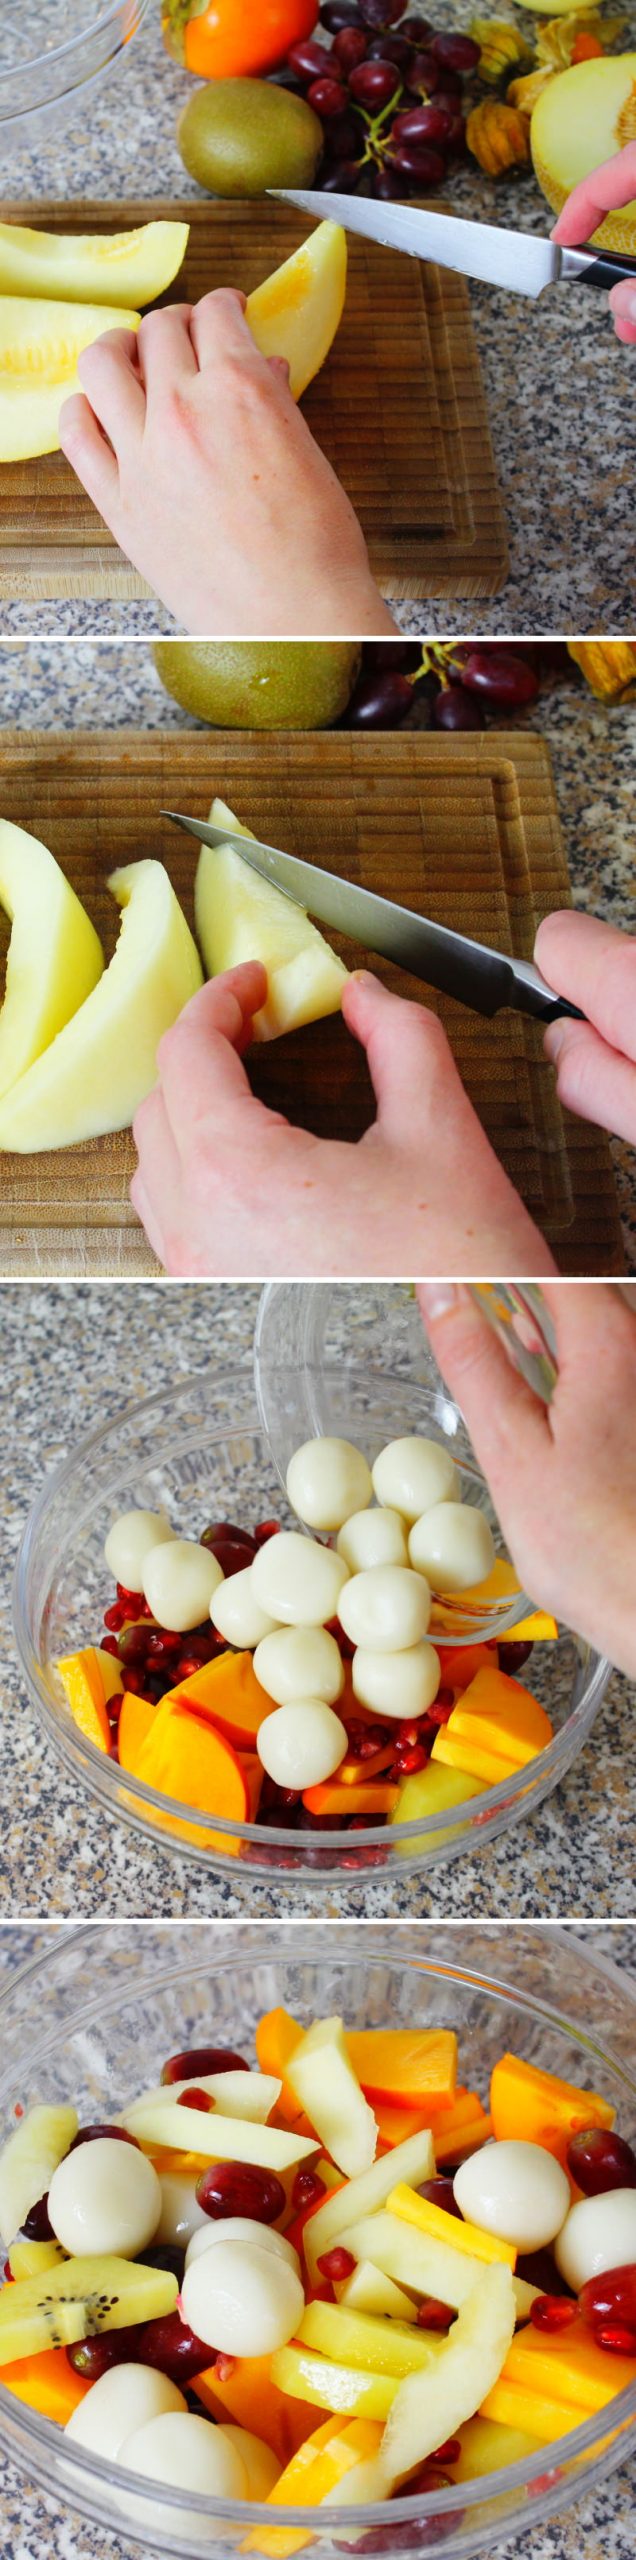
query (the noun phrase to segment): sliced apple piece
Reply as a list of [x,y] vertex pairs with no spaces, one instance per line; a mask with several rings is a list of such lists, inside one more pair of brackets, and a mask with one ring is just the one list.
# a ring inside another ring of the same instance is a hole
[[415,2322],[417,2315],[416,2304],[402,2288],[398,2286],[369,2260],[362,2260],[357,2263],[349,2276],[334,2286],[337,2301],[349,2309],[378,2316],[386,2316],[403,2321]]
[[402,2378],[411,2372],[427,2369],[441,2350],[440,2338],[420,2327],[350,2311],[340,2303],[322,2302],[317,2300],[307,2305],[297,2336],[297,2342],[337,2362],[352,2366],[357,2370],[379,2373]]
[[6,992],[0,1016],[0,1095],[4,1094],[45,1050],[95,987],[104,970],[104,956],[96,931],[54,857],[40,841],[15,824],[0,820],[0,902],[12,924],[6,968]]
[[528,2458],[540,2449],[541,2438],[518,2427],[508,2426],[478,2415],[469,2419],[459,2432],[461,2451],[459,2460],[451,2465],[453,2480],[461,2483],[487,2476],[497,2469]]
[[[380,2158],[361,2176],[348,2182],[327,2198],[305,2226],[304,2245],[306,2263],[311,2279],[316,2277],[318,2259],[340,2241],[347,2225],[364,2216],[369,2227],[397,2182],[403,2181],[415,2187],[435,2176],[435,2155],[432,2137],[428,2129],[418,2133]],[[357,2257],[368,2257],[376,2264],[374,2249],[354,2251]],[[393,2268],[383,2268],[383,2272],[393,2275]],[[411,2279],[406,2277],[401,2280],[408,2285]]]
[[0,462],[14,462],[56,451],[60,446],[59,421],[61,408],[70,395],[81,388],[77,367],[80,353],[114,327],[135,331],[140,327],[140,312],[129,308],[115,312],[107,307],[87,304],[75,308],[68,302],[9,296],[0,303]]
[[222,2115],[256,2123],[265,2123],[280,2095],[281,2081],[256,2071],[230,2071],[192,2076],[153,2088],[134,2101],[129,2112],[177,2101],[191,2089],[202,2090],[213,2098]]
[[174,2310],[179,2292],[175,2274],[109,2254],[67,2259],[60,2266],[6,2287],[0,2291],[0,2366],[42,2353],[48,2348],[77,2343],[86,2336],[165,2316]]
[[307,239],[300,248],[248,297],[245,314],[257,345],[265,356],[286,358],[290,371],[290,390],[297,401],[326,360],[341,319],[345,300],[347,276],[347,237],[342,227],[326,219]]
[[0,1104],[0,1146],[20,1154],[61,1147],[129,1126],[138,1107],[155,1083],[157,1051],[162,1036],[203,981],[198,954],[166,870],[160,862],[149,858],[114,872],[108,884],[123,916],[118,944],[109,967],[77,1013]]
[[[347,971],[303,909],[245,864],[233,845],[201,848],[195,888],[196,930],[207,973],[210,978],[246,960],[261,960],[268,974],[267,1003],[254,1018],[254,1038],[264,1041],[339,1010]],[[241,824],[222,801],[215,798],[210,814],[212,823],[253,839],[252,832]]]
[[[203,2159],[243,2162],[280,2172],[315,2154],[318,2147],[317,2140],[298,2137],[277,2128],[243,2119],[224,2117],[217,2111],[209,2115],[197,2112],[195,2125],[194,2110],[188,2126],[188,2111],[175,2104],[138,2104],[121,2117],[122,2128],[134,2134],[141,2147],[183,2151],[185,2135],[189,2132],[196,2141],[196,2154]],[[172,2100],[171,2088],[166,2095]]]
[[273,2354],[271,2362],[272,2379],[282,2391],[305,2402],[343,2414],[359,2415],[374,2419],[386,2419],[398,2390],[404,2387],[393,2377],[345,2367],[293,2342]]
[[425,2373],[411,2374],[400,2384],[389,2415],[379,2456],[392,2484],[404,2480],[476,2413],[499,2377],[515,2331],[515,2298],[511,2270],[503,2265],[493,2265],[482,2272],[470,2292],[436,2361],[431,2361]]
[[362,2175],[373,2163],[377,2146],[378,2130],[374,2114],[363,2094],[349,2058],[342,2019],[335,2016],[314,2023],[295,2048],[289,2062],[287,2076],[306,2115],[320,2136],[321,2142],[345,2177],[352,2179]]
[[0,294],[33,297],[55,297],[58,301],[121,308],[148,304],[167,289],[183,264],[190,229],[186,222],[154,221],[129,231],[107,235],[65,235],[27,228],[14,223],[0,223]]
[[73,2107],[40,2104],[32,2107],[22,2119],[5,2145],[0,2156],[0,2235],[6,2247],[13,2242],[32,2208],[48,2190],[54,2172],[68,2152],[78,2129],[78,2115]]

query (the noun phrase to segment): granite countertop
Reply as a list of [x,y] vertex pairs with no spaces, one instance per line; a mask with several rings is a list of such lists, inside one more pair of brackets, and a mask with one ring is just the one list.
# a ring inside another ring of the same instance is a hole
[[[10,1621],[10,1576],[25,1522],[45,1476],[103,1416],[105,1407],[169,1387],[180,1372],[203,1370],[220,1354],[224,1371],[243,1364],[249,1377],[259,1290],[254,1286],[145,1284],[5,1287],[3,1294],[3,1389],[0,1408],[0,1519],[4,1532],[0,1590],[0,1649],[4,1735],[5,1848],[0,1889],[0,1917],[111,1918],[219,1916],[273,1918],[280,1916],[281,1887],[254,1881],[238,1863],[231,1884],[194,1870],[103,1813],[52,1754],[18,1668]],[[335,1917],[546,1918],[558,1912],[570,1918],[629,1919],[634,1905],[633,1865],[627,1849],[634,1742],[633,1689],[625,1678],[613,1673],[587,1749],[554,1795],[521,1827],[490,1845],[481,1856],[451,1865],[429,1881],[378,1880],[330,1890],[318,1907]],[[310,1888],[305,1899],[293,1897],[292,1916],[314,1908]],[[346,1287],[343,1283],[343,1344],[347,1343]]]
[[[470,295],[510,541],[510,575],[499,597],[475,602],[439,600],[397,609],[403,628],[440,632],[630,631],[634,580],[632,432],[633,358],[613,337],[604,296],[561,288],[547,293],[539,303],[473,284]],[[154,13],[130,49],[125,66],[66,128],[29,150],[23,145],[4,165],[5,208],[23,198],[103,198],[116,205],[118,223],[125,218],[126,198],[188,199],[200,193],[184,170],[175,142],[176,117],[193,84],[163,50],[158,0]],[[175,627],[165,609],[150,602],[60,602],[2,606],[2,632],[150,631]],[[547,234],[553,218],[530,171],[513,173],[495,185],[472,163],[454,173],[446,198],[452,210],[485,221]],[[472,0],[453,0],[453,23],[470,23]],[[536,18],[520,21],[528,37],[536,37]]]
[[[551,749],[557,798],[576,904],[624,931],[634,931],[636,763],[636,702],[608,707],[596,701],[572,670],[572,680],[543,692],[523,721],[544,738]],[[132,726],[147,728],[201,728],[168,696],[160,682],[149,645],[108,646],[79,641],[59,647],[45,642],[1,645],[3,726],[61,729]],[[624,1141],[612,1142],[627,1270],[636,1270],[636,1201],[633,1152]]]
[[[31,2486],[26,2475],[8,2460],[0,2459],[0,2560],[135,2560],[140,2547],[119,2534],[115,2537]],[[583,2497],[566,2514],[495,2545],[498,2560],[544,2560],[634,2560],[634,2462],[613,2473],[601,2488]],[[24,1928],[0,1933],[0,1989],[5,1993],[19,1964],[47,1956],[54,1932]],[[625,1970],[636,1971],[636,1930],[626,1928],[593,1930],[594,1952]],[[471,1962],[470,1935],[463,1934],[456,1949],[444,1938],[445,1961]]]

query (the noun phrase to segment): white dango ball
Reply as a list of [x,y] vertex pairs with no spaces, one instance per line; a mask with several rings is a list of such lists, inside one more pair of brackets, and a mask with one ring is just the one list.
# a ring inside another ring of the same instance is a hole
[[354,1654],[351,1668],[354,1695],[362,1703],[377,1714],[402,1720],[417,1718],[424,1714],[433,1702],[440,1686],[441,1672],[439,1658],[432,1644],[424,1641],[397,1653],[381,1653],[360,1646]]
[[413,1523],[427,1509],[442,1502],[457,1499],[460,1492],[460,1478],[452,1457],[444,1445],[426,1437],[410,1436],[395,1440],[387,1445],[376,1460],[372,1472],[373,1487],[378,1503],[393,1506],[408,1523]]
[[372,1652],[391,1654],[410,1649],[426,1636],[430,1617],[430,1592],[422,1574],[400,1566],[379,1566],[357,1574],[346,1585],[341,1596],[338,1613],[342,1627],[351,1642]]
[[515,2246],[523,2254],[548,2246],[557,2236],[568,2213],[571,2190],[567,2175],[553,2155],[537,2144],[513,2139],[490,2142],[461,2165],[454,2178],[454,2198],[463,2217],[484,2231]]
[[281,2474],[281,2464],[271,2447],[256,2435],[239,2426],[224,2422],[223,2433],[226,2441],[234,2445],[245,2466],[248,2482],[248,2497],[253,2501],[264,2502],[269,2498]]
[[[202,2496],[243,2501],[249,2496],[247,2467],[236,2444],[229,2440],[222,2426],[186,2411],[155,2418],[128,2435],[120,2449],[119,2462],[122,2469],[141,2474],[150,2481]],[[196,2536],[218,2546],[218,2519],[199,2514],[193,2519],[192,2509],[170,2506],[168,2511],[165,2501],[154,2504],[133,2495],[119,2500],[124,2512],[153,2530]]]
[[262,1765],[268,1775],[279,1786],[301,1792],[328,1779],[339,1766],[347,1752],[348,1740],[346,1729],[332,1708],[322,1700],[309,1698],[287,1703],[265,1718],[257,1735],[257,1752]]
[[211,1551],[194,1541],[175,1539],[168,1545],[151,1550],[144,1569],[143,1584],[144,1596],[156,1620],[167,1630],[182,1633],[200,1625],[209,1615],[213,1596],[223,1579],[221,1567]]
[[290,2341],[303,2316],[305,2307],[304,2289],[298,2273],[282,2257],[252,2240],[227,2238],[225,2233],[213,2247],[199,2254],[184,2273],[181,2298],[184,2319],[202,2341],[221,2352],[240,2357],[269,2355]]
[[106,2371],[92,2386],[73,2413],[65,2428],[66,2435],[75,2443],[105,2459],[117,2460],[122,2446],[131,2433],[171,2413],[186,2412],[187,2403],[181,2391],[162,2372],[138,2363],[121,2363]]
[[383,1507],[355,1512],[345,1523],[337,1538],[337,1551],[344,1559],[351,1573],[355,1574],[373,1567],[386,1564],[409,1565],[404,1521],[397,1510]]
[[597,2196],[584,2198],[572,2206],[560,2232],[555,2251],[557,2266],[566,2283],[577,2293],[587,2281],[616,2267],[633,2264],[636,2259],[636,2188],[613,2189]]
[[209,2218],[197,2201],[194,2178],[178,2172],[160,2171],[159,2178],[162,2200],[160,2220],[154,2237],[162,2244],[186,2247],[194,2233],[204,2226],[209,2227]]
[[260,1605],[254,1593],[251,1564],[222,1581],[213,1592],[209,1612],[212,1623],[228,1643],[240,1648],[254,1649],[263,1640],[275,1631],[276,1621]]
[[103,2136],[68,2153],[53,2174],[48,2195],[48,2211],[53,2233],[64,2249],[72,2256],[111,2254],[132,2258],[146,2248],[155,2237],[162,2212],[162,2192],[157,2172],[142,2152],[133,2143]]
[[197,2229],[188,2244],[185,2263],[187,2268],[209,2248],[225,2240],[242,2241],[253,2247],[263,2248],[286,2261],[297,2275],[301,2274],[298,2253],[285,2235],[273,2227],[256,2222],[253,2217],[239,2216],[225,2216],[217,2220],[206,2217],[206,2229]]
[[434,1590],[452,1593],[478,1585],[488,1577],[496,1560],[496,1552],[490,1527],[483,1511],[449,1500],[444,1500],[430,1509],[414,1524],[409,1537],[409,1555],[412,1566],[425,1575]]
[[108,1567],[114,1578],[127,1592],[141,1592],[145,1565],[151,1552],[156,1548],[176,1541],[177,1534],[163,1515],[140,1509],[121,1514],[113,1523],[105,1543],[105,1556]]
[[337,1614],[340,1595],[349,1575],[347,1565],[335,1552],[296,1531],[283,1531],[268,1540],[255,1557],[251,1570],[255,1598],[276,1622],[293,1626],[322,1626]]
[[349,1441],[335,1437],[320,1436],[303,1444],[292,1456],[287,1471],[286,1483],[289,1501],[297,1514],[310,1528],[327,1533],[338,1531],[351,1514],[364,1508],[372,1499],[371,1471],[363,1454]]
[[260,1684],[277,1705],[285,1705],[302,1696],[318,1698],[332,1706],[342,1694],[345,1678],[344,1667],[338,1643],[325,1627],[295,1627],[287,1626],[265,1637],[257,1647],[254,1657],[254,1669]]

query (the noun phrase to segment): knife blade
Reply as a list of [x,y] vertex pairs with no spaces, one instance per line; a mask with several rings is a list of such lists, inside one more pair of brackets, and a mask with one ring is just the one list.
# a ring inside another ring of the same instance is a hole
[[546,238],[435,212],[423,207],[317,190],[275,189],[271,195],[320,220],[329,219],[379,244],[490,284],[537,299],[546,287],[564,280],[611,288],[619,278],[636,278],[636,259],[613,252],[600,254],[592,248],[568,249]]
[[510,958],[316,865],[225,828],[164,810],[160,814],[210,848],[230,845],[260,877],[320,921],[427,983],[490,1018],[506,1006],[547,1023],[565,1015],[581,1019],[578,1009],[550,989],[533,962]]

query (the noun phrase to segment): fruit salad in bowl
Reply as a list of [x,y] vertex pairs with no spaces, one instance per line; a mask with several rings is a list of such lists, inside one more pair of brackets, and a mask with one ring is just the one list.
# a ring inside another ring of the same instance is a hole
[[[112,1991],[101,2030],[93,1998],[91,2033],[78,2013],[63,2064],[65,2097],[30,2094],[0,2155],[0,2230],[8,2255],[0,2302],[0,2425],[9,2411],[54,2447],[57,2479],[81,2500],[87,2485],[134,2536],[166,2535],[168,2550],[223,2542],[279,2560],[302,2548],[393,2552],[395,2548],[473,2554],[522,2514],[553,2512],[584,2486],[589,2458],[612,2466],[632,2449],[636,2408],[636,2088],[611,2055],[528,1990],[536,1958],[525,1933],[519,1992],[452,1963],[290,1962],[272,1983],[274,1931],[265,1956],[239,1966],[234,2009],[241,2041],[227,2045],[228,1998],[207,1955],[179,1985],[198,2040],[166,2056],[156,2039],[133,2063],[131,2004],[152,2019],[152,1980],[142,1943],[135,1993],[129,1949],[116,1987],[123,2006],[121,2074],[104,2117],[90,2118],[92,2089],[105,2086],[99,2039],[113,2043]],[[156,1976],[156,2010],[175,2014],[168,1945]],[[582,1950],[563,1949],[563,1964],[586,1969]],[[258,1992],[269,1979],[275,2005],[259,2009]],[[342,2006],[319,2006],[327,1984]]]

